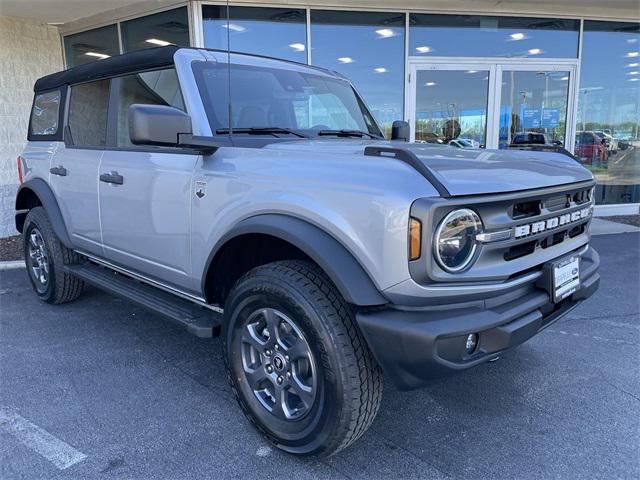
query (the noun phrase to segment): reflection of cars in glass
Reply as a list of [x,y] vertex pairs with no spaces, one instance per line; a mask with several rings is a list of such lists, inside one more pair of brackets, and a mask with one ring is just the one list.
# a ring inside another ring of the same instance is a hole
[[602,141],[606,147],[609,152],[616,155],[618,148],[618,140],[608,133],[600,130],[597,130],[592,132],[597,135]]
[[551,145],[554,143],[548,140],[547,134],[541,133],[530,132],[528,133],[521,133],[515,134],[512,140],[511,145],[529,145],[533,144],[540,145]]
[[458,140],[461,140],[466,142],[472,145],[473,148],[480,148],[480,142],[479,142],[476,140],[469,138],[458,138]]
[[444,140],[436,134],[432,132],[420,132],[416,131],[416,143],[427,143],[444,144]]
[[603,141],[595,132],[589,131],[583,131],[576,134],[575,154],[583,163],[587,162],[593,165],[594,160],[601,165],[607,165],[608,153],[607,148]]
[[458,148],[477,148],[470,140],[458,138],[459,139],[454,139],[449,142],[448,145]]

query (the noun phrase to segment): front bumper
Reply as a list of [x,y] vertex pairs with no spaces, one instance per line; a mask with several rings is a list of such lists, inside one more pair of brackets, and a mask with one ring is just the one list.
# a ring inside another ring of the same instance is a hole
[[[405,310],[395,307],[373,310],[363,310],[357,313],[357,320],[371,350],[387,375],[402,389],[417,388],[426,384],[428,380],[454,371],[463,370],[487,361],[499,353],[521,344],[559,319],[596,291],[599,285],[599,257],[596,251],[590,248],[580,256],[580,288],[569,297],[557,304],[553,304],[547,291],[530,284],[499,298],[487,298],[483,303],[485,307],[471,306],[445,305],[430,309],[417,309]],[[479,343],[474,354],[468,355],[465,349],[466,337],[471,333],[479,333]]]

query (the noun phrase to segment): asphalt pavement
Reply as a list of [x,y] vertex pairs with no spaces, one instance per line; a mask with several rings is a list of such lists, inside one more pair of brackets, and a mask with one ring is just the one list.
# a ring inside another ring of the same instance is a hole
[[640,478],[640,309],[639,298],[640,233],[596,236],[592,242],[601,254],[602,285],[596,295],[544,332],[496,361],[433,383],[421,391],[399,392],[387,381],[380,412],[371,429],[354,446],[328,459],[299,459],[272,448],[255,432],[236,407],[223,371],[220,340],[198,339],[129,303],[91,288],[75,303],[52,307],[36,300],[23,269],[0,271],[0,479],[110,478],[147,479],[254,478],[262,480],[272,479],[483,478],[625,478]]

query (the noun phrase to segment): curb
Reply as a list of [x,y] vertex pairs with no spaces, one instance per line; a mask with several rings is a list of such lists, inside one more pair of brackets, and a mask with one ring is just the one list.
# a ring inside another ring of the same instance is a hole
[[0,264],[0,271],[5,270],[10,270],[14,269],[25,268],[25,263],[22,259],[17,261],[1,261]]

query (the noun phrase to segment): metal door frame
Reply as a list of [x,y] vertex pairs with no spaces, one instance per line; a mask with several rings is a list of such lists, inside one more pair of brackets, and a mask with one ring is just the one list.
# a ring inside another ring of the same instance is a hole
[[406,120],[411,126],[411,141],[415,141],[415,118],[416,112],[417,74],[418,70],[483,70],[489,72],[489,79],[487,103],[486,148],[499,148],[499,119],[502,84],[502,71],[569,71],[569,79],[566,118],[565,148],[573,153],[576,126],[578,82],[578,59],[499,58],[449,57],[435,57],[427,58],[410,56],[408,60],[407,79],[404,114]]

